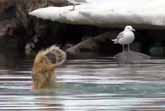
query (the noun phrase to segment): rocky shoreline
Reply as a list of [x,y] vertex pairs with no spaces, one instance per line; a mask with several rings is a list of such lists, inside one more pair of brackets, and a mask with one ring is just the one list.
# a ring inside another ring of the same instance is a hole
[[[69,3],[65,0],[19,0],[10,2],[10,0],[2,0],[0,3],[3,7],[0,8],[0,14],[2,15],[0,18],[0,36],[1,40],[4,39],[8,41],[5,45],[12,44],[17,48],[15,49],[23,53],[27,51],[28,53],[35,52],[39,50],[47,47],[53,44],[55,44],[59,46],[65,50],[71,58],[75,58],[79,57],[84,58],[99,56],[113,56],[121,51],[121,46],[113,44],[114,43],[110,40],[116,37],[116,35],[122,30],[119,28],[105,28],[93,26],[83,25],[76,25],[54,22],[48,20],[44,20],[28,15],[28,12],[38,8],[49,6],[60,6],[58,7],[69,5]],[[164,37],[165,33],[164,30],[148,30],[138,29],[135,34],[136,38],[135,42],[131,45],[132,50],[144,53],[153,56],[161,56],[159,57],[165,56],[165,51],[164,49],[165,45],[164,41],[165,41]]]

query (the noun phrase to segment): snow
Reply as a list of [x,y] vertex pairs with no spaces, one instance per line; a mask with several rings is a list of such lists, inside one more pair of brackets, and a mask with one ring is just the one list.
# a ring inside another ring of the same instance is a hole
[[81,5],[77,5],[74,11],[70,10],[74,7],[70,6],[60,7],[51,7],[41,8],[33,11],[29,13],[30,15],[35,16],[39,18],[46,19],[54,21],[63,22],[61,23],[80,24],[93,25],[101,27],[118,27],[130,24],[134,26],[146,28],[161,28],[165,27],[165,11],[164,13],[165,7],[165,0],[85,0],[88,2]]

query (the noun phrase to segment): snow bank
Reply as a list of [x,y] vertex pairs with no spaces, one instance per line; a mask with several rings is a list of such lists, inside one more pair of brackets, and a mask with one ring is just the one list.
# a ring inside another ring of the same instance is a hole
[[33,11],[29,13],[30,15],[35,16],[39,18],[46,19],[54,21],[63,22],[61,23],[80,24],[93,25],[101,27],[118,27],[129,24],[133,25],[137,27],[144,28],[165,28],[165,0],[85,0],[89,3],[85,3],[81,5],[76,6],[76,10],[72,11],[72,6],[58,7],[53,7],[41,8]]

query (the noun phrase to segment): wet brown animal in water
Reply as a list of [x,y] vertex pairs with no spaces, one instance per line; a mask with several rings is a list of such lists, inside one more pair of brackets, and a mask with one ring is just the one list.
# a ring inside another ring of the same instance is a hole
[[[64,51],[63,51],[57,47],[55,46],[53,46],[45,50],[43,50],[39,52],[38,53],[35,58],[32,71],[33,72],[32,76],[33,84],[33,89],[40,89],[53,87],[55,85],[55,81],[56,75],[55,73],[56,67],[62,64],[63,64],[66,59],[66,55]],[[53,56],[51,57],[53,58],[49,58],[49,55]],[[54,60],[50,60],[52,59],[54,58]],[[55,59],[55,63],[53,63],[54,61]]]

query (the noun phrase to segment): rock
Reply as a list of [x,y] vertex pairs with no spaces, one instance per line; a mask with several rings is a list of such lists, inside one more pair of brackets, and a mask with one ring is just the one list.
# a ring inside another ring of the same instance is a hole
[[68,4],[67,0],[48,0],[48,5],[49,5],[53,6],[51,5],[56,6],[64,6],[68,5]]
[[2,38],[6,36],[13,36],[14,32],[16,28],[15,19],[8,19],[10,20],[6,20],[0,21],[0,38]]
[[66,50],[69,56],[76,57],[82,57],[80,58],[85,57],[93,57],[93,56],[98,54],[96,54],[98,47],[96,43],[93,39],[88,39],[86,40],[81,42],[71,47]]
[[0,13],[6,12],[5,11],[9,8],[15,6],[15,0],[0,0]]
[[16,26],[15,21],[15,0],[0,0],[0,38],[1,38],[7,35],[8,36],[14,35],[13,34],[13,32]]
[[[29,12],[38,8],[42,8],[50,5],[51,6],[64,6],[68,4],[69,3],[65,0],[16,0],[16,4],[15,2],[16,8],[16,32],[14,36],[17,41],[18,41],[17,44],[18,50],[21,50],[19,51],[24,52],[26,48],[26,44],[30,43],[31,42],[35,42],[35,49],[34,47],[33,51],[39,50],[44,47],[44,48],[49,46],[49,45],[53,44],[54,36],[54,35],[49,34],[51,35],[48,38],[46,34],[51,32],[48,32],[51,27],[53,23],[51,25],[46,21],[39,19],[34,18],[36,17],[32,17],[28,15]],[[56,27],[55,25],[53,28],[55,27],[57,31],[54,31],[54,33],[55,33],[59,31]],[[55,37],[57,37],[61,38],[61,36],[56,36],[55,34]],[[37,38],[37,43],[36,40],[36,36]]]
[[150,51],[150,55],[156,57],[163,57],[165,54],[165,47],[161,46],[154,46],[152,47],[151,47]]
[[132,63],[141,63],[145,60],[150,59],[150,56],[147,55],[139,52],[131,51],[128,52],[126,51],[122,52],[121,52],[117,54],[114,56],[117,61],[119,64]]
[[74,45],[66,50],[69,56],[74,57],[81,57],[85,58],[94,57],[106,54],[107,52],[107,54],[111,54],[118,51],[119,50],[114,50],[113,51],[114,47],[119,47],[115,45],[113,45],[112,40],[112,38],[116,36],[117,33],[112,31],[113,32],[107,32],[99,35],[95,37],[93,37],[86,39],[79,43],[75,45]]

